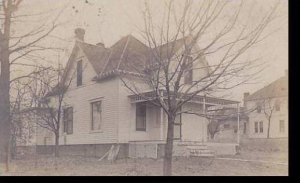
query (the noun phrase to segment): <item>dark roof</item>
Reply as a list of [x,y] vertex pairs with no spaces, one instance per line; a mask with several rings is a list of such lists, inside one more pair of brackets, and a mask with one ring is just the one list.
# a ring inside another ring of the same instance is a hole
[[116,69],[120,70],[129,71],[134,71],[135,68],[140,70],[140,67],[144,67],[146,64],[147,58],[147,54],[149,50],[149,47],[148,47],[144,44],[131,35],[129,35],[124,37],[112,46],[110,49],[111,54],[109,60],[107,60],[107,64],[105,69],[104,72],[109,72]]
[[108,76],[114,73],[119,73],[119,71],[126,72],[131,72],[139,71],[147,66],[151,65],[150,60],[154,57],[149,54],[156,50],[156,52],[162,60],[172,56],[183,46],[185,42],[190,36],[185,37],[174,41],[167,44],[164,44],[155,48],[150,48],[130,34],[122,38],[109,48],[106,48],[102,46],[94,45],[79,41],[76,41],[75,45],[70,58],[67,65],[65,75],[67,73],[72,62],[76,54],[78,47],[80,47],[96,72],[100,79]]
[[[185,43],[191,39],[191,36],[186,36],[186,37],[170,42],[157,47],[152,49],[152,53],[156,54],[156,57],[161,59],[162,60],[166,60],[164,59],[170,58],[181,48],[185,45]],[[153,55],[152,56],[153,58]]]
[[268,98],[283,97],[287,97],[288,95],[288,77],[286,76],[284,76],[271,83],[268,85],[245,98],[246,101],[252,100],[256,100]]
[[105,47],[93,45],[82,42],[78,42],[78,43],[80,47],[95,70],[98,75],[105,67],[105,64],[109,56],[109,49],[103,48]]

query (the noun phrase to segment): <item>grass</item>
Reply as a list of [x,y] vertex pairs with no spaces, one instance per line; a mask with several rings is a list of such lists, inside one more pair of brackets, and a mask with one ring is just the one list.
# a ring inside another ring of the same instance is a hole
[[[35,157],[28,157],[12,161],[11,164],[10,172],[3,174],[8,176],[13,175],[19,176],[20,175],[28,176],[43,175],[57,176],[61,175],[80,176],[116,176],[125,175],[133,176],[137,175],[150,176],[158,176],[162,175],[162,167],[163,159],[119,159],[112,163],[106,160],[99,161],[95,158],[91,158],[75,156],[61,157],[55,159],[53,156],[44,156],[40,155]],[[273,175],[288,175],[288,166],[284,165],[279,165],[263,162],[256,162],[256,160],[287,163],[287,152],[252,152],[242,151],[240,155],[230,156],[223,156],[221,157],[240,159],[255,160],[249,162],[229,160],[229,159],[206,158],[196,157],[187,158],[181,157],[174,157],[173,164],[173,175],[202,176],[239,176],[244,175],[248,176]]]

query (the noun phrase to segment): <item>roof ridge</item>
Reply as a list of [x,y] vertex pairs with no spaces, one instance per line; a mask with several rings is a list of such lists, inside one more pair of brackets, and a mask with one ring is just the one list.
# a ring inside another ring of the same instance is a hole
[[124,54],[128,46],[130,39],[130,38],[128,35],[126,43],[124,47],[121,55],[119,61],[118,65],[116,69],[119,69],[121,63],[123,59]]
[[97,74],[101,76],[106,69],[107,66],[109,62],[110,58],[112,54],[112,49],[108,49],[110,52],[108,58],[107,56],[107,60],[103,68],[103,69],[100,74]]

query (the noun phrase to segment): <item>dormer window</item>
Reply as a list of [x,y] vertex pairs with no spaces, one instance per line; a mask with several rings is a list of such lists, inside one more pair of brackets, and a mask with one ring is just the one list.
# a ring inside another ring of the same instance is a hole
[[184,83],[187,84],[191,84],[193,80],[193,58],[189,56],[188,56],[186,61],[187,65],[185,69],[184,76]]
[[82,84],[82,71],[83,73],[82,66],[82,60],[81,60],[77,62],[77,86],[81,86]]

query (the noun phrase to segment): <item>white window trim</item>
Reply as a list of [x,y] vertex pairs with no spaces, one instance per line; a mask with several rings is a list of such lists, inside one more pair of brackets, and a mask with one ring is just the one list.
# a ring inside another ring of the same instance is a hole
[[[62,129],[62,135],[65,136],[69,136],[74,134],[74,118],[75,120],[74,116],[75,110],[74,111],[74,106],[72,105],[67,105],[63,106],[61,110],[62,110],[62,114],[61,117],[62,125],[61,124],[60,127],[61,129],[61,125],[63,128]],[[68,108],[73,108],[73,112],[72,117],[73,119],[72,121],[73,125],[72,123],[73,130],[72,128],[73,133],[69,134],[66,132],[64,132],[64,124],[65,126],[64,122],[63,118],[64,120],[64,113],[63,111]]]
[[[97,98],[89,100],[90,102],[90,129],[89,127],[90,131],[89,133],[103,133],[103,115],[102,117],[103,113],[102,115],[103,110],[102,112],[103,102],[103,97],[98,97],[100,98]],[[101,125],[101,129],[94,130],[92,129],[93,121],[93,117],[92,104],[96,102],[101,102],[101,122],[100,120]]]

